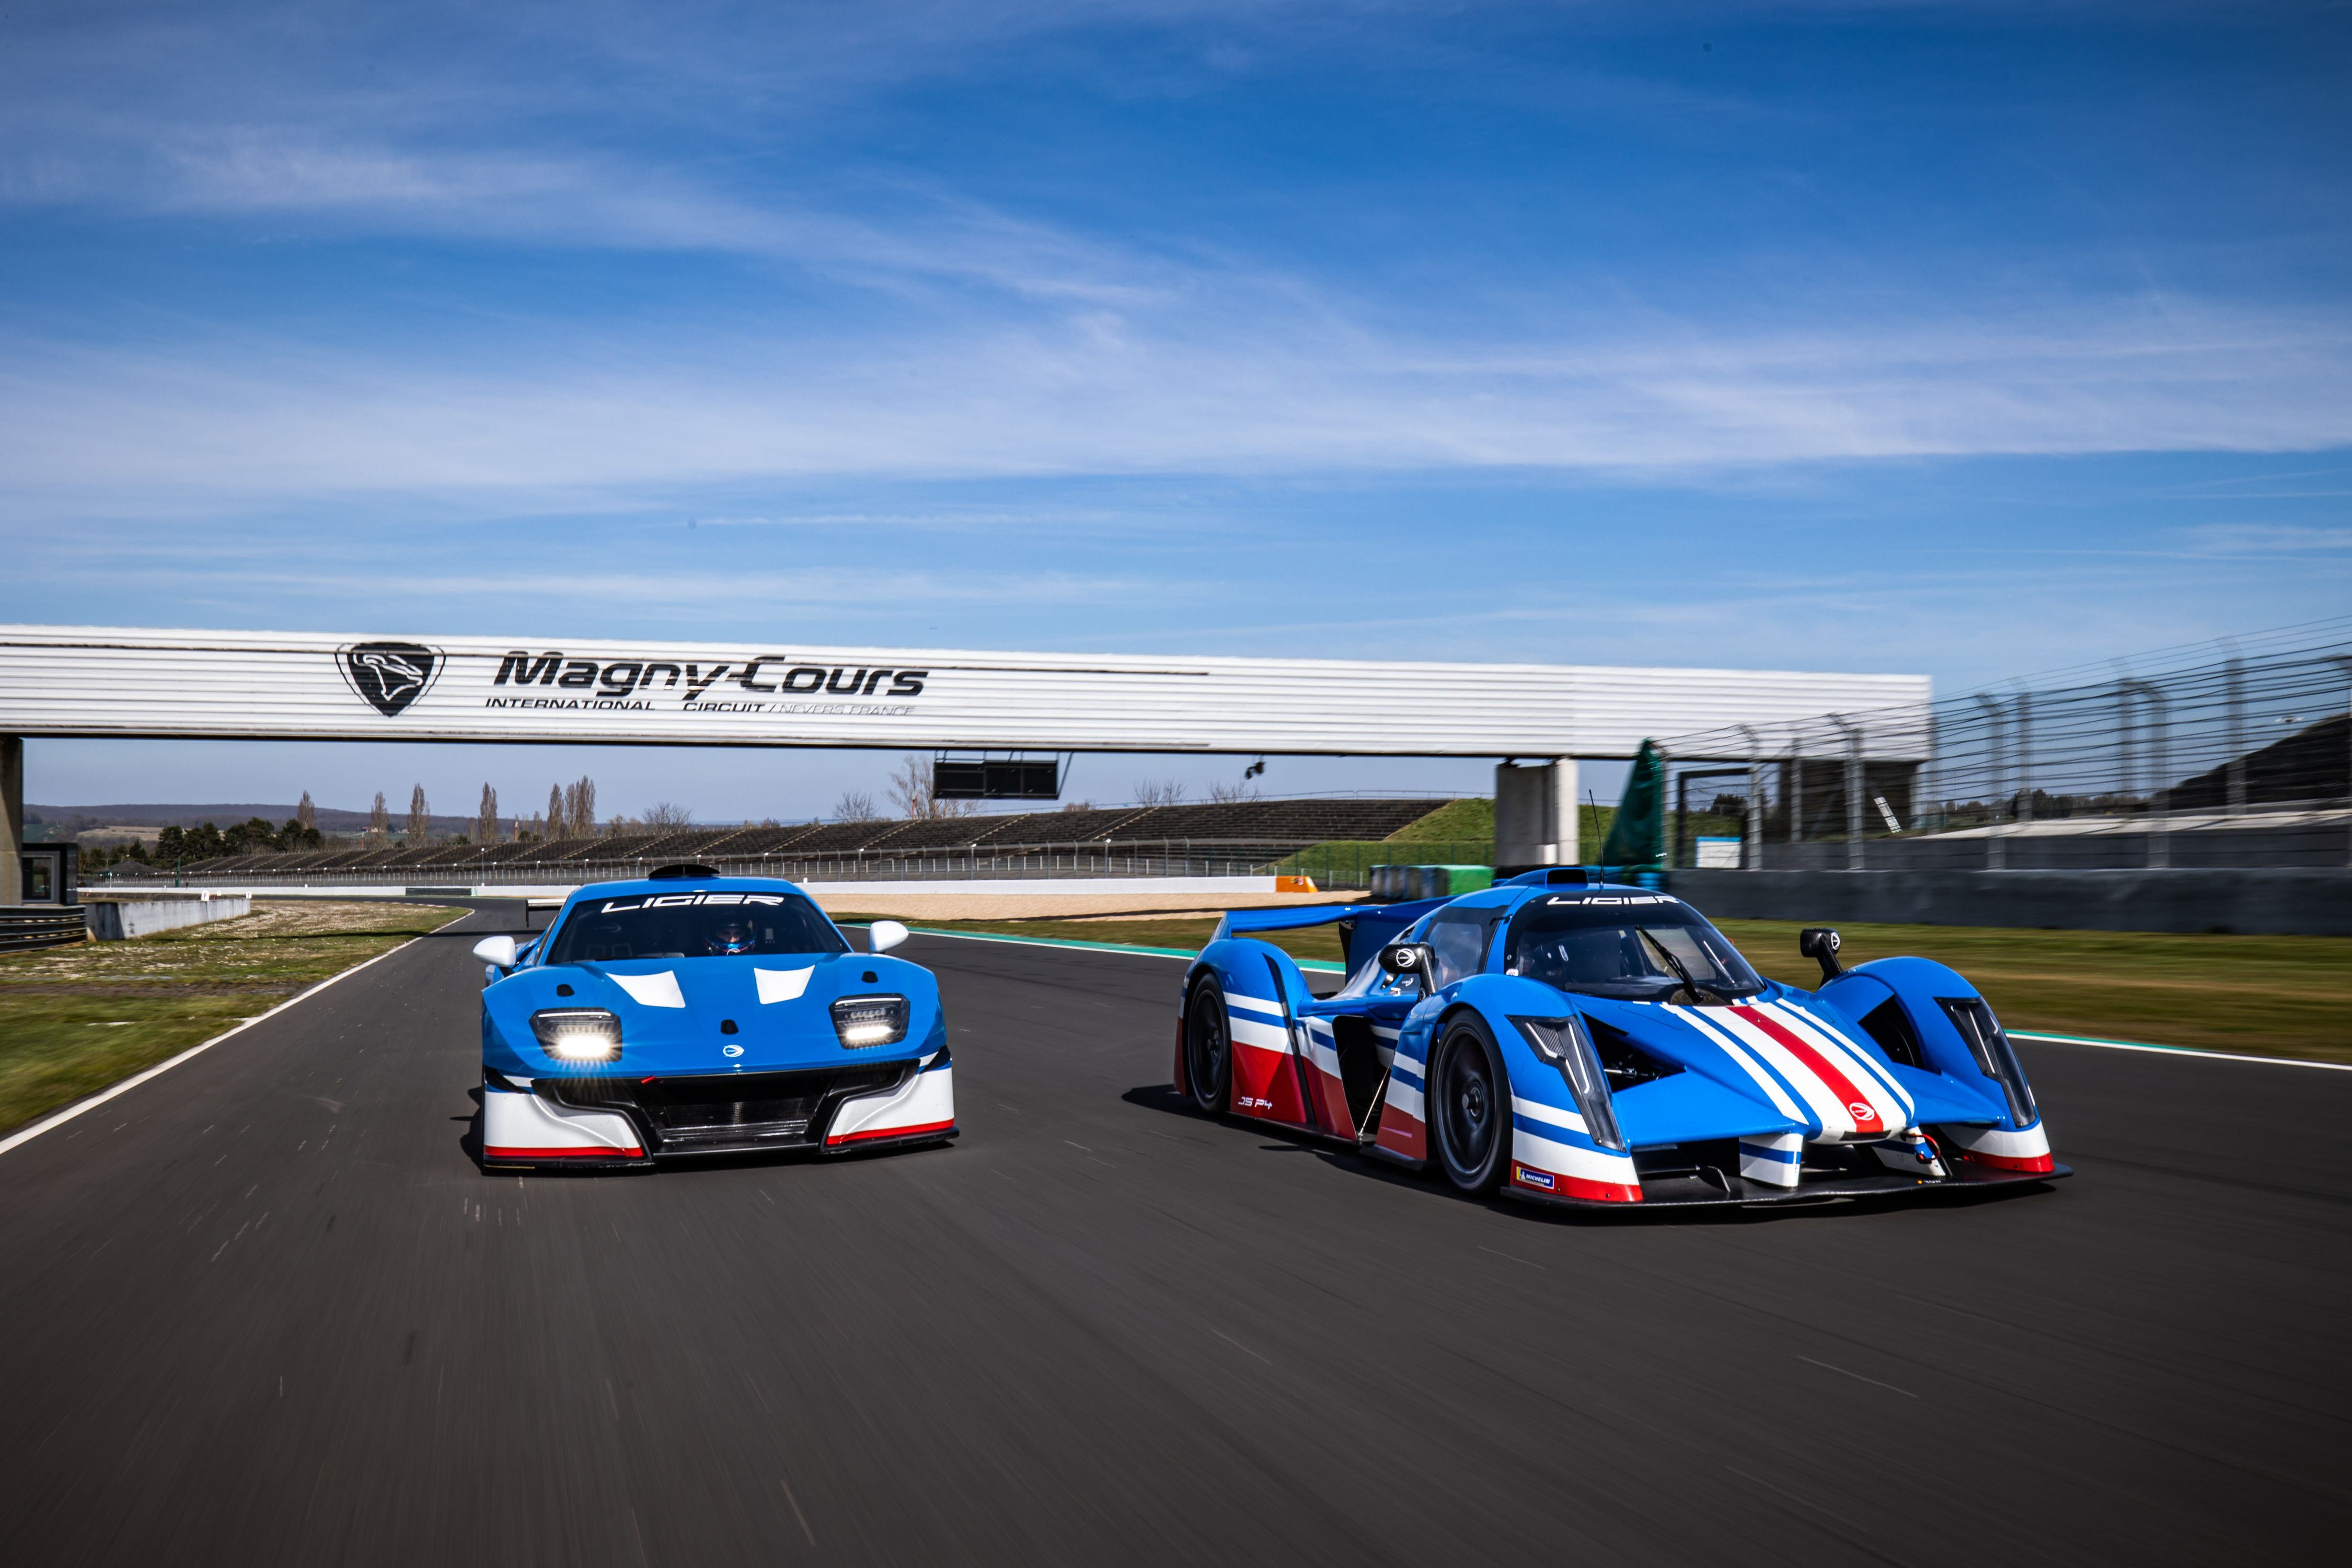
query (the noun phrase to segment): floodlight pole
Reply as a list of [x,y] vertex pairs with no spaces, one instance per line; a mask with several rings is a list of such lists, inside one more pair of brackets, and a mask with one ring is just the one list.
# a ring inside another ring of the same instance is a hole
[[1748,741],[1749,759],[1749,789],[1745,837],[1747,843],[1746,869],[1761,870],[1763,862],[1763,763],[1759,738],[1754,729],[1744,723],[1737,726]]
[[1848,871],[1857,871],[1865,868],[1863,836],[1862,792],[1864,785],[1862,729],[1841,715],[1832,713],[1826,717],[1845,737],[1847,752],[1846,773],[1847,818],[1846,834]]
[[2019,691],[2011,705],[2015,715],[2016,761],[2019,791],[2017,819],[2029,829],[2034,818],[2033,803],[2033,772],[2032,695],[2030,691]]
[[1987,869],[1998,870],[2005,868],[2005,846],[2000,820],[2000,793],[2004,783],[2005,764],[2002,704],[1987,695],[1976,695],[1972,700],[1988,713],[1990,727],[1990,776],[1987,793],[1989,810],[1986,858]]
[[[2347,713],[2348,721],[2352,721],[2352,656],[2330,656],[2330,662],[2336,665],[2347,682]],[[2352,806],[2352,724],[2347,724],[2347,806]],[[2347,821],[2347,865],[2352,865],[2352,821]]]
[[2238,655],[2233,638],[2221,639],[2231,650],[2224,668],[2228,762],[2225,765],[2225,815],[2234,817],[2244,813],[2247,802],[2247,776],[2244,732],[2244,688],[2243,661]]
[[2168,766],[2168,705],[2158,687],[2145,680],[2132,679],[2120,683],[2126,695],[2136,695],[2147,705],[2149,716],[2149,755],[2153,784],[2148,795],[2150,816],[2147,864],[2152,869],[2168,867],[2168,803],[2160,809],[2157,805],[2158,795],[2165,793],[2162,784]]

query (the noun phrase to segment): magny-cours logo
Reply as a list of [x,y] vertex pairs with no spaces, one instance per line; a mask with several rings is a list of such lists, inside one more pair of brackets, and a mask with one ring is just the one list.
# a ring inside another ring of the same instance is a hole
[[338,651],[338,665],[346,681],[357,694],[387,717],[398,715],[429,689],[446,660],[438,650],[415,644],[394,642],[370,642],[352,645]]

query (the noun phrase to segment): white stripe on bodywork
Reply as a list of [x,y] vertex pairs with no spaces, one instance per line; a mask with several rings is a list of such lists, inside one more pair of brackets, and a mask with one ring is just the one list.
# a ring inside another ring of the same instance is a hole
[[607,976],[635,1002],[644,1006],[683,1009],[687,1005],[674,972],[666,971],[646,975],[626,975],[607,972]]
[[754,973],[759,1002],[763,1005],[795,1000],[803,994],[813,973],[813,966],[789,971],[776,971],[755,967]]
[[1330,1021],[1320,1017],[1310,1017],[1301,1021],[1307,1031],[1305,1057],[1313,1066],[1335,1078],[1343,1078]]
[[1542,1170],[1597,1184],[1640,1187],[1639,1177],[1630,1156],[1556,1141],[1514,1127],[1512,1154],[1517,1162]]
[[826,1132],[827,1142],[862,1131],[882,1131],[899,1127],[918,1127],[955,1120],[951,1067],[914,1073],[906,1083],[884,1094],[846,1100],[838,1108]]
[[1227,990],[1225,999],[1229,1007],[1237,1006],[1279,1018],[1285,1016],[1285,1008],[1278,1003]]
[[[1873,1059],[1867,1051],[1843,1038],[1832,1027],[1783,1002],[1772,1002],[1760,1008],[1818,1049],[1833,1065],[1845,1071],[1849,1079],[1868,1090],[1889,1131],[1910,1125],[1915,1103]],[[1885,1115],[1889,1100],[1902,1113],[1895,1118]]]
[[618,1113],[583,1111],[556,1106],[532,1094],[487,1090],[483,1096],[483,1140],[486,1149],[607,1149],[621,1152],[642,1147],[642,1139],[627,1118]]
[[1703,1036],[1719,1046],[1766,1093],[1776,1109],[1791,1120],[1801,1121],[1811,1120],[1789,1096],[1780,1083],[1738,1040],[1723,1031],[1712,1027],[1699,1009],[1676,1006],[1671,1010],[1696,1027]]
[[1743,1179],[1790,1189],[1800,1184],[1803,1142],[1802,1133],[1753,1134],[1739,1139],[1739,1173]]
[[1287,1031],[1278,1025],[1262,1022],[1254,1018],[1234,1016],[1229,1011],[1228,1023],[1231,1037],[1235,1042],[1257,1048],[1291,1055],[1291,1041]]
[[1732,1034],[1778,1072],[1810,1106],[1825,1139],[1841,1141],[1857,1131],[1857,1122],[1843,1100],[1815,1072],[1757,1025],[1738,1017],[1729,1009],[1721,1009],[1723,1016],[1709,1021]]
[[1515,1096],[1512,1102],[1514,1113],[1579,1133],[1590,1135],[1587,1125],[1578,1113]]
[[1969,1151],[2010,1158],[2032,1158],[2050,1154],[2051,1149],[2044,1124],[2037,1121],[2035,1125],[2021,1131],[1985,1127],[1948,1125],[1941,1130],[1947,1139]]

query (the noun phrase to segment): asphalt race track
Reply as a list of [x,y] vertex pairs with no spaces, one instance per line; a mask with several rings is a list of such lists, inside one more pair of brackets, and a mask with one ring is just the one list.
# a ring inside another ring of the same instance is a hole
[[478,968],[467,949],[511,916],[480,912],[0,1159],[0,1497],[10,1563],[316,1564],[1853,1563],[2016,1563],[2338,1561],[2347,1516],[2346,1126],[2352,1125],[2352,1074],[2029,1044],[2026,1058],[2074,1181],[1923,1205],[1590,1219],[1470,1201],[1356,1156],[1186,1114],[1166,1089],[1178,964],[1162,959],[917,937],[903,952],[941,973],[954,1033],[962,1141],[950,1150],[819,1163],[739,1163],[603,1178],[487,1176],[475,1165]]

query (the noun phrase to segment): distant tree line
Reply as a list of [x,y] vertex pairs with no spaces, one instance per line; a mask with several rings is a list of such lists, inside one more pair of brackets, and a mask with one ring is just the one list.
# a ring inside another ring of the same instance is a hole
[[170,826],[160,830],[154,852],[158,864],[185,863],[233,855],[321,848],[324,841],[319,829],[290,817],[281,827],[274,827],[263,818],[252,817],[224,831],[208,821],[188,830]]

